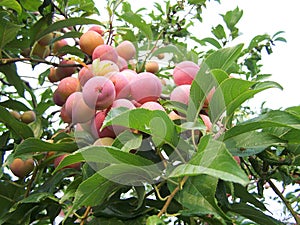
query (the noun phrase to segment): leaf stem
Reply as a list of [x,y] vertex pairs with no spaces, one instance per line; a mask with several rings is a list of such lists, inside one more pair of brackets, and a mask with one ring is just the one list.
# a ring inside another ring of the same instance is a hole
[[274,183],[269,179],[267,181],[270,185],[270,186],[274,192],[278,195],[285,205],[289,211],[290,211],[296,222],[296,224],[300,224],[300,219],[299,214],[296,213],[298,212],[295,212],[290,203],[283,195],[278,189]]
[[84,222],[87,218],[91,209],[91,206],[88,206],[86,209],[86,210],[82,217],[80,217],[81,219],[80,225],[84,225]]

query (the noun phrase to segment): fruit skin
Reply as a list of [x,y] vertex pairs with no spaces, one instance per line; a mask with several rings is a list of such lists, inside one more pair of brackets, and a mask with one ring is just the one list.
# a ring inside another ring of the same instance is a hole
[[63,66],[65,65],[69,65],[67,64],[71,65],[76,64],[73,60],[62,60],[60,63],[60,65],[63,65],[56,68],[56,74],[55,76],[57,77],[58,81],[62,80],[63,78],[71,76],[76,70],[76,65],[75,67],[71,66]]
[[48,75],[48,80],[53,83],[54,83],[58,81],[59,81],[59,79],[56,74],[56,68],[55,67],[51,67]]
[[139,107],[142,108],[143,108],[151,110],[158,110],[165,111],[165,110],[162,105],[161,106],[158,102],[148,101],[150,102],[146,102]]
[[122,42],[116,47],[116,50],[119,56],[120,56],[126,60],[127,60],[127,61],[131,59],[135,56],[136,52],[136,49],[132,42],[131,42],[127,40],[126,40]]
[[101,76],[97,76],[88,80],[82,90],[82,95],[85,102],[89,107],[94,109],[101,110],[108,108],[111,105],[115,99],[116,93],[114,85],[111,80],[110,80],[106,77]]
[[[63,79],[62,79],[58,85],[58,88],[55,90],[54,94],[56,94],[58,98],[62,101],[63,104],[59,105],[61,106],[65,103],[68,97],[73,93],[77,91],[80,91],[81,87],[81,86],[78,79],[74,77],[67,77]],[[54,98],[54,95],[53,96]]]
[[145,69],[147,72],[156,73],[159,71],[159,64],[157,62],[153,61],[150,61],[145,64]]
[[[61,155],[55,158],[54,161],[54,167],[57,168],[57,167],[64,158],[70,154],[65,153],[67,154],[65,154]],[[62,168],[63,169],[68,168],[72,168],[78,170],[80,169],[81,163],[78,162],[78,163],[71,164]]]
[[64,39],[60,39],[62,40],[59,40],[55,42],[54,42],[52,50],[53,54],[61,56],[65,55],[62,53],[58,54],[59,50],[63,47],[68,45],[68,42]]
[[126,69],[128,69],[128,64],[126,60],[122,57],[118,56],[117,66],[118,66],[120,71],[122,71]]
[[107,74],[107,76],[113,83],[115,87],[116,95],[115,99],[125,98],[129,97],[130,93],[130,87],[129,82],[125,75],[120,72],[115,72],[117,73],[113,73]]
[[49,46],[44,46],[38,43],[37,42],[34,46],[32,51],[31,54],[35,56],[39,56],[38,57],[43,59],[50,55],[50,50]]
[[21,114],[18,112],[14,110],[13,110],[11,111],[10,112],[10,113],[15,119],[20,120],[21,118]]
[[131,95],[133,99],[134,100],[142,104],[148,101],[157,101],[160,96],[162,92],[162,85],[160,79],[152,73],[146,72],[142,72],[132,79],[130,83],[131,91]]
[[92,65],[92,72],[94,75],[95,76],[105,76],[105,75],[110,73],[119,72],[119,68],[116,63],[113,62],[109,60],[104,60],[100,61],[99,57],[98,59],[93,60]]
[[97,46],[102,45],[104,44],[104,40],[101,35],[97,32],[93,30],[89,30],[86,32],[80,37],[79,42],[80,47],[83,52],[89,55],[92,55],[94,50]]
[[187,105],[189,101],[190,91],[191,85],[181,85],[176,87],[175,87],[170,94],[170,99],[171,101],[175,101],[180,102]]
[[72,119],[66,111],[65,105],[64,104],[60,110],[60,116],[63,122],[66,123],[70,124],[72,121]]
[[206,126],[206,130],[207,132],[211,132],[212,130],[212,124],[209,117],[207,115],[201,114],[200,115],[200,116],[203,121],[205,126]]
[[213,96],[215,92],[215,89],[217,88],[213,87],[209,92],[206,97],[203,107],[206,108],[210,107],[209,106],[209,102],[210,103]]
[[31,111],[25,111],[22,115],[21,113],[21,118],[20,118],[22,122],[26,123],[27,124],[28,124],[35,121],[36,120],[36,116],[35,112],[30,110]]
[[173,75],[174,81],[176,85],[191,84],[194,79],[200,68],[198,65],[191,61],[183,61],[176,65],[173,71]]
[[99,26],[97,25],[93,25],[95,26],[91,26],[88,30],[89,32],[91,30],[96,32],[100,34],[102,36],[104,36],[105,31]]
[[95,146],[112,146],[112,145],[114,141],[114,139],[110,137],[101,137],[103,138],[99,138],[92,144]]
[[25,160],[25,161],[19,158],[15,158],[11,164],[9,165],[10,169],[14,175],[20,178],[24,178],[25,177],[33,171],[34,167],[34,161],[33,159],[29,159]]
[[44,46],[49,45],[51,41],[53,38],[53,33],[48,33],[50,34],[47,34],[41,38],[38,42],[40,45]]
[[104,60],[109,60],[115,63],[118,63],[118,54],[116,50],[116,49],[109,45],[103,44],[98,46],[97,46],[94,50],[92,54],[92,59],[94,60],[99,58],[101,61]]
[[83,87],[88,80],[94,76],[94,75],[92,71],[92,64],[88,64],[90,65],[87,65],[87,67],[82,67],[79,72],[78,74],[78,78],[81,86]]
[[88,106],[83,99],[83,97],[82,92],[74,92],[68,97],[66,102],[65,105],[67,116],[72,119],[72,123],[76,124],[77,123],[83,123],[87,122],[93,118],[95,114],[95,110],[89,107]]

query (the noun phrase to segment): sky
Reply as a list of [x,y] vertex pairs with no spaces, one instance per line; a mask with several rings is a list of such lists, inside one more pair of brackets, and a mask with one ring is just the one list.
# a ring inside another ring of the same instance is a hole
[[[195,29],[203,37],[211,36],[210,32],[212,27],[217,25],[222,22],[222,17],[218,14],[225,14],[228,10],[232,10],[238,7],[243,10],[243,17],[237,25],[243,35],[236,39],[236,43],[248,43],[255,35],[268,33],[271,36],[278,31],[286,31],[283,35],[287,40],[287,43],[279,42],[273,48],[274,52],[270,55],[264,54],[262,62],[263,65],[261,73],[272,74],[272,76],[269,80],[275,81],[282,85],[285,90],[273,89],[265,91],[257,95],[254,99],[246,103],[253,107],[259,109],[262,102],[266,102],[264,106],[273,109],[283,109],[291,106],[300,105],[299,95],[300,93],[298,86],[300,82],[300,72],[297,67],[298,63],[298,53],[300,49],[298,41],[298,30],[300,18],[298,11],[300,4],[300,0],[288,0],[284,2],[277,0],[221,0],[221,5],[214,0],[210,0],[207,4],[207,8],[203,10],[202,16],[205,22],[199,28]],[[132,6],[133,10],[143,7],[147,9],[153,8],[153,2],[164,2],[160,0],[137,1],[129,0]],[[95,2],[101,12],[105,4],[105,0],[95,1]]]

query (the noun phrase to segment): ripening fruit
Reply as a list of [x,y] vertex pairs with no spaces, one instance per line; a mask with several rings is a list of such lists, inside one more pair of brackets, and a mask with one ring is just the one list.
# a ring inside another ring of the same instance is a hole
[[148,101],[150,102],[146,102],[139,107],[142,108],[143,108],[151,110],[158,110],[165,111],[165,110],[162,105],[161,106],[158,102]]
[[106,77],[101,76],[97,76],[88,80],[82,90],[82,95],[84,100],[89,107],[95,109],[100,110],[108,108],[113,102],[115,99],[116,93],[114,85],[111,80],[110,80]]
[[101,61],[104,60],[109,60],[115,63],[119,62],[118,61],[118,54],[115,48],[109,45],[103,44],[98,46],[97,46],[94,50],[92,54],[92,59],[94,60],[99,58]]
[[136,108],[133,103],[129,100],[127,99],[121,98],[116,100],[115,100],[112,105],[111,108],[111,109],[120,107],[124,107],[129,109],[133,109]]
[[38,43],[36,43],[33,48],[32,52],[30,53],[34,56],[38,56],[38,57],[43,59],[50,55],[50,50],[49,46],[44,46]]
[[97,32],[93,30],[90,30],[86,32],[80,37],[79,43],[81,50],[85,53],[89,55],[92,55],[94,50],[97,46],[105,44],[104,43],[104,41],[101,35]]
[[176,65],[173,71],[173,75],[174,81],[176,85],[191,84],[194,79],[200,68],[198,65],[191,61],[183,61]]
[[131,59],[135,56],[136,52],[136,49],[132,42],[131,42],[127,40],[126,40],[122,42],[116,47],[116,50],[119,56],[120,56],[126,60],[127,60],[127,61]]
[[35,121],[36,120],[36,116],[35,112],[30,110],[31,111],[25,111],[22,115],[21,113],[21,118],[20,118],[22,122],[26,123],[27,124],[28,124]]
[[160,96],[162,92],[162,85],[160,79],[152,73],[146,72],[142,72],[132,79],[130,83],[131,91],[131,95],[134,100],[142,104],[148,101],[157,101]]
[[32,172],[34,168],[34,161],[33,159],[29,159],[25,160],[25,161],[19,158],[15,158],[11,164],[9,166],[11,170],[14,175],[20,178],[23,178]]
[[92,64],[88,64],[90,65],[87,65],[87,67],[82,67],[79,72],[78,74],[78,78],[81,86],[83,87],[86,82],[95,75],[93,74],[92,69]]
[[109,73],[118,72],[119,72],[119,67],[113,62],[109,60],[106,60],[100,61],[99,57],[98,59],[93,60],[92,65],[92,73],[96,76],[103,76]]
[[67,115],[72,119],[72,123],[76,124],[77,123],[83,123],[87,122],[93,118],[95,114],[95,110],[89,107],[88,106],[83,99],[83,96],[81,92],[74,92],[68,97],[66,102],[65,105]]
[[170,99],[171,101],[175,101],[180,102],[187,105],[189,101],[190,91],[191,85],[181,85],[176,87],[175,87],[170,94]]
[[[54,167],[56,168],[65,157],[69,155],[70,154],[64,154],[62,155],[61,155],[55,158],[54,161]],[[77,163],[71,164],[62,168],[63,169],[68,168],[72,168],[77,170],[81,169],[80,168],[81,163],[79,162]]]
[[97,25],[93,25],[95,26],[91,26],[88,30],[89,32],[91,30],[96,32],[100,34],[102,36],[104,36],[105,31],[99,26]]
[[55,67],[51,67],[48,75],[48,80],[53,83],[59,81],[59,79],[56,74],[56,70],[57,70]]
[[206,97],[203,107],[206,108],[209,106],[209,102],[210,103],[213,96],[215,92],[215,87],[213,87],[209,92]]
[[53,98],[55,94],[60,99],[63,104],[59,105],[61,106],[65,103],[68,97],[73,93],[77,91],[80,91],[81,87],[81,86],[78,79],[74,77],[67,77],[63,79],[62,79],[58,85],[58,87],[55,91],[53,96]]
[[165,56],[164,53],[161,53],[156,56],[158,59],[164,59]]
[[[54,55],[55,54],[58,54],[60,49],[63,47],[68,45],[68,42],[64,39],[60,39],[62,40],[59,40],[55,42],[54,42],[52,51]],[[59,54],[61,56],[64,54],[61,54],[63,53]]]
[[156,73],[159,71],[159,66],[157,62],[153,61],[150,61],[145,64],[145,69],[147,72]]
[[171,120],[178,120],[185,119],[179,115],[174,111],[171,111],[168,115]]
[[53,93],[52,99],[53,97],[53,103],[54,101],[55,105],[59,106],[63,106],[65,103],[66,99],[62,99],[64,98],[62,96],[59,92],[57,88]]
[[203,121],[205,126],[206,126],[206,130],[207,132],[211,132],[212,130],[212,124],[209,117],[207,115],[201,114],[200,115],[200,116]]
[[114,141],[114,139],[110,137],[101,137],[103,138],[99,138],[92,144],[95,146],[112,146],[112,145]]
[[47,34],[41,38],[38,42],[40,45],[44,46],[49,45],[51,41],[53,38],[53,33],[49,33]]
[[11,111],[10,112],[10,113],[15,119],[20,120],[21,118],[21,114],[18,112],[14,110],[13,110]]
[[90,127],[90,130],[93,136],[97,138],[106,137],[116,138],[115,137],[115,135],[112,130],[109,130],[108,127],[106,127],[100,131],[100,130],[102,126],[104,121],[107,114],[107,110],[101,110],[103,111],[98,111],[93,119],[92,119]]
[[129,97],[130,93],[130,87],[129,82],[125,75],[120,72],[115,72],[117,73],[112,73],[107,76],[113,83],[115,87],[116,95],[116,99],[122,98],[126,98]]
[[117,66],[118,66],[120,71],[122,71],[126,69],[128,69],[128,64],[126,60],[122,57],[118,56]]
[[72,121],[71,115],[70,117],[69,115],[66,111],[65,105],[63,105],[60,110],[60,116],[63,122],[66,123],[70,124]]
[[63,66],[69,64],[69,65],[76,64],[73,60],[72,60],[62,60],[60,63],[61,66],[57,67],[56,70],[56,75],[55,75],[56,77],[59,81],[66,77],[68,77],[72,75],[76,71],[76,67],[70,66]]
[[124,69],[126,70],[122,70],[121,73],[127,78],[129,82],[134,78],[138,76],[136,72],[134,70],[128,69]]

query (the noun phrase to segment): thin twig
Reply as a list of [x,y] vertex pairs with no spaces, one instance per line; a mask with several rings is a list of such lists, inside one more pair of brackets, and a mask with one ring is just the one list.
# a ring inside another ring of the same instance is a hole
[[91,209],[91,206],[89,206],[87,207],[85,212],[81,218],[81,221],[80,225],[84,225],[84,222],[87,218]]

